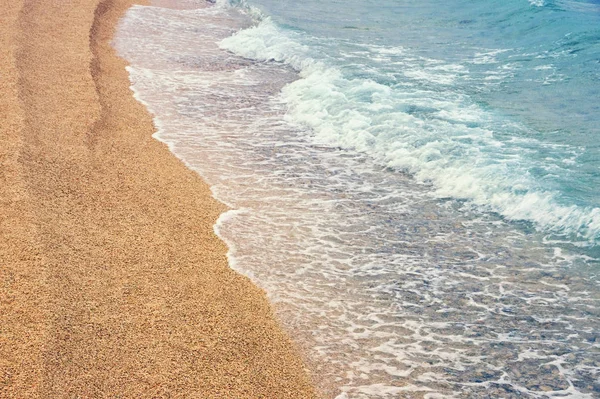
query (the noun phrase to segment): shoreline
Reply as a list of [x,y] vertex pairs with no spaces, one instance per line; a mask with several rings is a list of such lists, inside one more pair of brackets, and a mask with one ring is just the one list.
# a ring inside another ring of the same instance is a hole
[[0,290],[0,396],[9,398],[40,397],[222,397],[309,398],[317,396],[297,350],[276,321],[264,292],[228,266],[225,245],[213,232],[214,223],[226,207],[214,200],[208,186],[169,151],[166,145],[152,138],[155,129],[150,114],[132,95],[125,61],[117,57],[109,42],[120,16],[134,1],[128,0],[86,1],[79,4],[56,4],[48,0],[34,3],[13,2],[1,17],[2,76],[0,109],[5,117],[0,127],[0,137],[6,145],[0,150],[0,179],[8,189],[0,191],[0,274],[3,283]]

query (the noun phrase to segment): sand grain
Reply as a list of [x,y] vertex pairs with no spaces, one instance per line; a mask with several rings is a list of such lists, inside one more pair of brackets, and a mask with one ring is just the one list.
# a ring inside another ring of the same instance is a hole
[[310,398],[315,396],[303,365],[291,343],[276,322],[263,292],[227,266],[225,245],[213,234],[213,224],[225,207],[212,198],[208,187],[150,135],[154,132],[151,116],[132,98],[124,61],[117,57],[109,44],[117,20],[132,2],[128,0],[32,1],[15,0],[4,3],[0,15],[0,312],[0,398]]

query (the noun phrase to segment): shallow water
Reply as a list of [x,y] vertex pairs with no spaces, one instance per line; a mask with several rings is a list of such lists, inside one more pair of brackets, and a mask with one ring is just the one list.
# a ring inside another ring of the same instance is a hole
[[[388,164],[370,147],[368,135],[362,149],[353,135],[353,145],[344,145],[343,140],[360,131],[360,115],[391,104],[405,111],[390,127],[408,126],[436,132],[430,126],[442,126],[431,114],[455,113],[465,119],[464,109],[471,109],[478,119],[474,126],[463,120],[455,130],[462,140],[482,140],[482,145],[510,147],[493,135],[478,134],[499,124],[491,113],[489,125],[481,126],[486,114],[461,96],[440,97],[421,89],[405,92],[404,102],[388,97],[382,87],[348,79],[320,61],[308,65],[300,53],[314,51],[299,41],[267,43],[268,57],[243,58],[226,50],[242,46],[244,38],[226,39],[239,30],[250,39],[270,37],[263,30],[280,29],[270,21],[257,27],[256,11],[188,0],[131,8],[121,23],[115,41],[116,50],[130,62],[129,72],[137,98],[156,116],[157,138],[168,144],[173,152],[208,181],[216,197],[234,209],[220,218],[215,230],[230,245],[230,264],[266,289],[282,321],[311,364],[318,386],[330,397],[348,398],[445,397],[591,398],[600,396],[600,279],[600,265],[588,237],[570,241],[563,235],[549,235],[530,223],[510,221],[496,213],[485,212],[473,198],[451,198],[434,179],[418,178],[419,173]],[[430,73],[443,85],[462,71],[432,66],[433,70],[407,72],[409,76]],[[319,110],[310,100],[329,101],[328,115],[313,118]],[[454,160],[445,166],[446,178],[465,169]],[[382,46],[376,49],[381,55],[400,56],[402,49]],[[351,90],[376,100],[360,103],[348,97]],[[473,147],[454,147],[466,158]],[[342,99],[347,108],[332,112]],[[334,129],[347,123],[343,132]],[[517,149],[505,152],[508,159]],[[415,129],[404,132],[409,138]],[[442,125],[452,130],[452,122]],[[341,142],[328,139],[337,135]],[[324,119],[330,126],[318,125]]]

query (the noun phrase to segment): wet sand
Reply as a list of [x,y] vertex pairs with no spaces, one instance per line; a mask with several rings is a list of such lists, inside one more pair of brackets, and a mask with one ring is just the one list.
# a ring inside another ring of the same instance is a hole
[[124,62],[116,56],[109,43],[114,27],[132,0],[30,1],[17,0],[3,3],[0,24],[0,398],[315,398],[307,372],[290,340],[277,324],[263,291],[228,267],[225,246],[213,233],[213,224],[225,207],[212,198],[208,187],[169,152],[166,146],[151,138],[154,128],[150,114],[132,98]]

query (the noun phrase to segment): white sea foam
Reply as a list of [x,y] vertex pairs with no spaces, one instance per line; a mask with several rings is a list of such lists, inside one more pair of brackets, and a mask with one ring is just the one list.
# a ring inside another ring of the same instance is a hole
[[[451,168],[453,151],[468,154],[472,147],[502,151],[511,145],[497,141],[488,125],[496,123],[490,115],[458,95],[448,98],[427,86],[399,95],[396,89],[372,79],[347,79],[340,69],[320,61],[292,34],[287,36],[270,21],[254,29],[258,37],[247,37],[243,48],[265,62],[244,59],[221,50],[215,43],[251,23],[233,8],[220,7],[198,10],[174,10],[137,6],[128,12],[117,33],[116,48],[132,65],[128,68],[136,97],[156,116],[157,137],[190,167],[207,179],[215,196],[233,209],[218,219],[214,230],[228,244],[230,264],[265,288],[282,321],[311,360],[320,386],[340,398],[451,397],[515,397],[539,397],[537,385],[546,384],[557,395],[578,393],[575,383],[600,376],[600,366],[582,368],[591,350],[598,322],[591,313],[599,302],[586,277],[564,273],[566,268],[587,261],[565,250],[549,252],[536,233],[521,231],[490,214],[473,212],[472,208],[456,201],[440,201],[430,195],[431,186],[381,166],[399,157],[386,158],[388,149],[407,152],[414,176],[422,182],[432,180],[418,175],[429,162]],[[460,68],[414,57],[419,62],[460,79]],[[428,138],[434,127],[450,132],[443,146]],[[380,56],[400,57],[408,50],[378,51]],[[505,150],[505,162],[514,162],[518,155]],[[286,48],[295,46],[296,58],[286,56]],[[301,80],[288,65],[301,69]],[[423,143],[409,141],[419,133]],[[434,119],[437,125],[426,125],[425,119]],[[261,28],[271,37],[261,39]],[[342,146],[363,151],[338,149]]]
[[[302,38],[283,31],[267,18],[254,27],[242,31],[220,42],[221,47],[244,57],[258,60],[283,62],[300,71],[301,79],[283,88],[283,99],[288,104],[287,121],[311,128],[315,142],[361,151],[371,155],[377,161],[387,166],[411,173],[421,182],[433,184],[437,196],[465,199],[482,208],[497,212],[510,219],[531,221],[540,228],[558,233],[577,236],[594,242],[600,237],[600,209],[564,204],[557,193],[542,186],[528,170],[543,166],[525,151],[540,151],[546,144],[531,139],[527,150],[496,138],[499,129],[511,129],[519,134],[529,134],[526,128],[515,124],[511,126],[473,104],[468,98],[450,93],[396,90],[368,79],[354,79],[345,77],[338,69],[314,58],[308,45],[301,44]],[[438,65],[433,68],[404,69],[406,77],[449,85],[464,68],[452,65],[442,66]],[[421,108],[425,114],[437,116],[424,118],[418,113]]]

